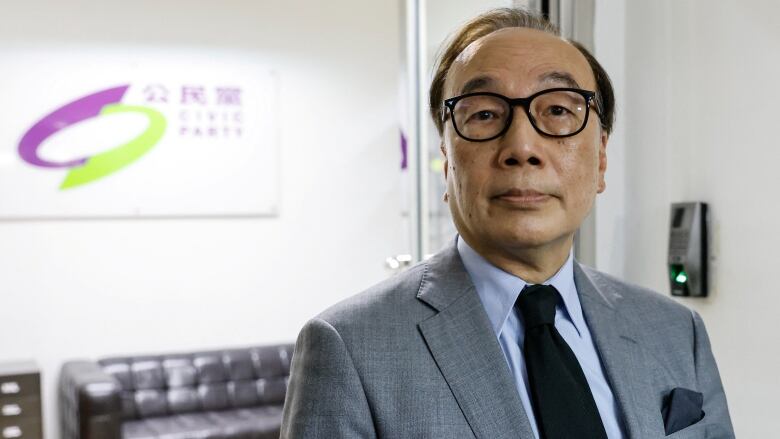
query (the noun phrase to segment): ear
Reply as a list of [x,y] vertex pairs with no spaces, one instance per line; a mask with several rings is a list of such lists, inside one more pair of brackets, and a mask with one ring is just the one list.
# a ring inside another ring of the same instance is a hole
[[445,180],[446,181],[447,180],[448,172],[448,160],[446,148],[443,141],[440,144],[440,150],[444,158],[443,163],[443,172]]
[[606,147],[608,142],[609,136],[607,133],[602,130],[598,154],[598,158],[599,162],[598,171],[599,171],[597,193],[603,193],[606,187],[605,177],[605,173],[607,168],[607,162]]

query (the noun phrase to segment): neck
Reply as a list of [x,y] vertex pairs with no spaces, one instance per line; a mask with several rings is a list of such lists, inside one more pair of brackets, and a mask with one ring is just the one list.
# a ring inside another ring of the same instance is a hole
[[531,284],[539,284],[549,279],[558,272],[568,259],[573,243],[573,235],[567,235],[556,241],[537,247],[493,247],[470,240],[461,236],[474,250],[492,264],[500,269],[518,277]]

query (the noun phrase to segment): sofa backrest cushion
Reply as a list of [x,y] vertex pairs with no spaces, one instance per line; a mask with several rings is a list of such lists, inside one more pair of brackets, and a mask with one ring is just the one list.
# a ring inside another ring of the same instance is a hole
[[183,413],[282,404],[285,397],[293,346],[283,345],[166,355],[105,358],[98,362],[105,372],[115,377],[122,387],[123,418],[135,419]]

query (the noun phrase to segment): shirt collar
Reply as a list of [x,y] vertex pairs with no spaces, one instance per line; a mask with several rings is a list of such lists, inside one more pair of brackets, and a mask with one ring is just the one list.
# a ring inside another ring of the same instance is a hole
[[[492,324],[495,334],[499,336],[506,320],[509,316],[520,293],[527,284],[524,280],[493,265],[469,246],[459,235],[457,241],[457,249],[464,265],[474,285]],[[586,327],[574,280],[573,263],[573,251],[557,273],[542,284],[554,286],[561,295],[566,312],[579,333],[583,333]]]

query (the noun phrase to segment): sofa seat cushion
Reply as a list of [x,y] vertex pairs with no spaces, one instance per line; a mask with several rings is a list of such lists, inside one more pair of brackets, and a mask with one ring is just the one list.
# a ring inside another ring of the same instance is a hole
[[157,417],[131,421],[125,421],[122,425],[122,439],[275,439],[279,437],[280,430],[282,406],[277,404],[272,406],[256,407],[222,411],[183,414],[164,417]]

